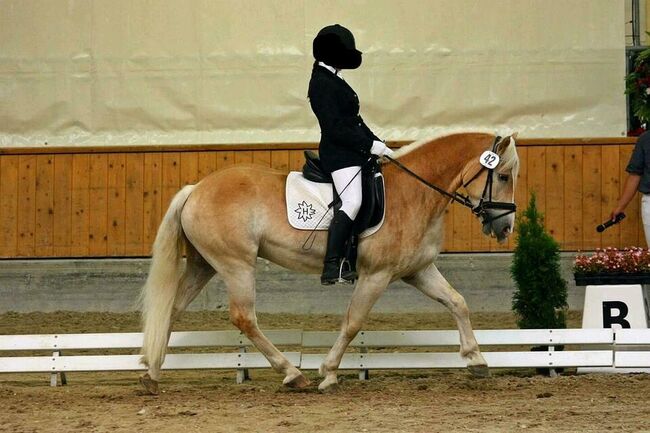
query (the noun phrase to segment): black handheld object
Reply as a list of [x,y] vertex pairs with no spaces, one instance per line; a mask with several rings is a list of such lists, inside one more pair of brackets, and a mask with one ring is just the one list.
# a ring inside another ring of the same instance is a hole
[[597,226],[596,229],[598,233],[602,232],[609,227],[613,225],[618,223],[625,218],[626,215],[624,213],[620,213],[618,214],[617,214],[614,220],[609,220],[602,224]]

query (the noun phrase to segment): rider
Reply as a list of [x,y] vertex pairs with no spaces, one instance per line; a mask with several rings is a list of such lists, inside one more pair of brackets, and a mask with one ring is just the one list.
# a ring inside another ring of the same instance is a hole
[[335,188],[341,199],[342,205],[335,212],[328,231],[327,248],[321,280],[321,284],[333,284],[341,278],[348,281],[356,280],[356,275],[353,271],[342,272],[341,264],[345,254],[345,244],[352,234],[353,224],[362,204],[362,182],[360,170],[369,159],[371,154],[379,156],[391,155],[392,151],[367,126],[359,114],[359,102],[357,94],[341,77],[341,69],[358,69],[362,60],[362,53],[356,49],[353,34],[345,27],[336,24],[322,28],[313,41],[313,54],[315,59],[308,92],[311,107],[318,120],[321,130],[319,153],[323,169],[331,174]]

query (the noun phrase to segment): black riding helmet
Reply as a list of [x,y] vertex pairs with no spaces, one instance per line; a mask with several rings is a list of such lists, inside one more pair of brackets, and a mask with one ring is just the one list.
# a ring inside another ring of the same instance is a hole
[[354,37],[350,30],[338,24],[334,24],[321,29],[313,41],[313,55],[316,60],[338,69],[356,69],[361,65],[362,59],[362,53],[356,49]]

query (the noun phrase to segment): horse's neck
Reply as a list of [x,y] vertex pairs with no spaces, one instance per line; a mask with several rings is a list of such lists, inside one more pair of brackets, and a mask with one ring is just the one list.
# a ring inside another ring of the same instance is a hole
[[[486,138],[474,137],[464,139],[460,137],[448,137],[450,138],[435,141],[425,145],[405,155],[400,160],[404,165],[432,184],[452,193],[459,189],[462,184],[462,172],[472,160],[477,160],[480,155],[486,148]],[[449,201],[448,197],[427,188],[419,188],[415,189],[422,195],[421,201],[427,202],[428,208],[435,212],[441,212]],[[400,177],[409,175],[402,172]]]

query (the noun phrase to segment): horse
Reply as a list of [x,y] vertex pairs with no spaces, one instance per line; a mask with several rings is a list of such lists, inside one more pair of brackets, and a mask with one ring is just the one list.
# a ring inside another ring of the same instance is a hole
[[[287,221],[285,202],[285,183],[287,174],[277,170],[254,165],[239,165],[210,174],[196,184],[183,187],[174,197],[160,225],[152,249],[153,254],[149,274],[141,292],[142,322],[144,335],[141,362],[148,370],[139,378],[148,393],[157,394],[161,367],[164,360],[172,324],[217,272],[226,285],[231,320],[267,359],[274,370],[284,375],[283,385],[301,389],[311,384],[299,369],[292,365],[258,328],[255,307],[255,271],[257,258],[261,257],[294,271],[318,274],[321,270],[325,252],[326,232],[318,232],[310,251],[302,250],[305,232],[292,228]],[[442,243],[444,210],[451,202],[451,197],[432,190],[424,181],[452,194],[463,186],[472,205],[482,203],[488,189],[492,200],[514,205],[514,195],[519,165],[515,142],[516,134],[502,138],[484,132],[463,132],[415,142],[398,149],[392,158],[419,176],[420,181],[393,164],[384,164],[386,199],[384,224],[378,232],[360,241],[358,247],[358,278],[341,325],[339,336],[319,369],[322,380],[318,387],[322,392],[337,384],[337,370],[345,350],[360,329],[372,307],[390,283],[400,279],[447,307],[456,321],[460,336],[460,353],[472,375],[489,376],[488,367],[475,338],[465,300],[442,276],[435,264]],[[503,242],[513,231],[514,213],[496,209],[489,209],[481,215],[483,233]],[[491,149],[500,157],[495,170],[488,170],[478,161],[483,152]]]

